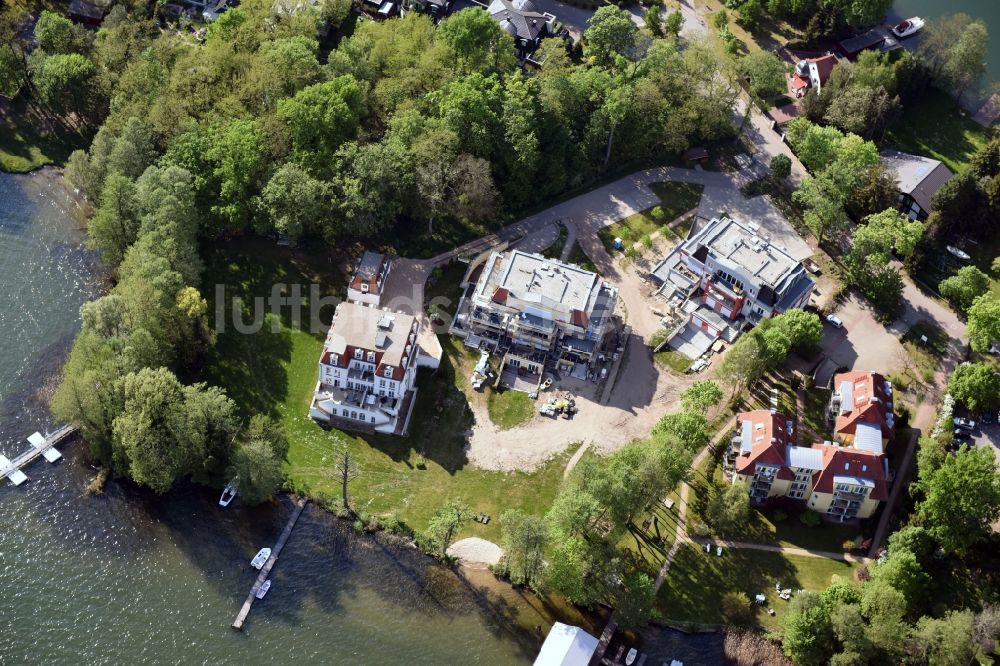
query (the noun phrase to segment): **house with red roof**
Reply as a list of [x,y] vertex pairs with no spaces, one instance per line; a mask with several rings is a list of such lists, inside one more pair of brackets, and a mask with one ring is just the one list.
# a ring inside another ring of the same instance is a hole
[[842,446],[834,442],[825,442],[810,447],[822,455],[822,467],[814,477],[812,491],[807,500],[807,506],[833,520],[843,521],[870,517],[881,501],[887,500],[890,475],[887,458],[884,453]]
[[366,251],[357,266],[347,289],[347,300],[368,305],[379,305],[386,280],[391,269],[391,259],[384,254]]
[[881,453],[888,442],[895,436],[895,426],[893,408],[893,385],[879,373],[868,371],[835,374],[829,410],[829,416],[833,424],[834,438],[842,444]]
[[434,359],[422,353],[419,342],[420,323],[414,316],[343,301],[337,306],[319,363],[319,379],[310,408],[310,416],[317,421],[340,428],[390,434],[405,434],[415,400],[417,367],[437,367]]
[[817,443],[810,446],[794,445],[793,423],[783,413],[766,410],[755,410],[737,415],[738,431],[733,437],[732,447],[736,452],[734,481],[740,479],[747,483],[752,501],[759,504],[776,497],[786,497],[802,501],[805,506],[822,514],[829,520],[842,521],[869,517],[888,495],[889,471],[887,459],[882,450],[872,450],[830,442]]
[[800,60],[796,65],[790,87],[797,97],[802,97],[809,88],[815,89],[817,95],[827,81],[838,61],[837,57],[832,54],[828,54],[820,57]]

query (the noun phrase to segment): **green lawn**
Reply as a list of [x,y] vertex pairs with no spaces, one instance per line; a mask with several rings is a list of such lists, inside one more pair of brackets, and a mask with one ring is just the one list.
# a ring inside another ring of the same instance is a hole
[[[660,199],[661,203],[601,229],[598,234],[608,251],[612,252],[614,239],[620,237],[627,243],[636,243],[645,236],[654,234],[679,217],[699,204],[704,186],[689,183],[671,182],[658,182],[650,184],[650,188]],[[694,220],[685,220],[677,229],[669,232],[681,238],[685,237]]]
[[587,256],[578,242],[575,242],[571,251],[567,259],[568,263],[576,265],[586,270],[593,272],[597,271],[596,267],[592,260]]
[[[920,321],[913,325],[901,338],[901,342],[907,353],[909,365],[899,373],[903,378],[906,385],[913,381],[926,384],[932,383],[936,372],[947,349],[948,343],[947,334],[937,325],[928,321]],[[920,336],[926,336],[928,341],[924,343]]]
[[693,361],[679,352],[669,349],[654,353],[654,358],[657,363],[665,366],[678,373],[683,374],[691,365]]
[[53,120],[45,117],[24,102],[23,95],[16,102],[0,109],[0,170],[12,173],[28,172],[49,164],[63,164],[74,149],[86,147],[90,139],[83,134],[61,127]]
[[988,130],[966,116],[960,115],[961,110],[950,96],[930,88],[923,95],[920,100],[908,106],[901,117],[894,125],[888,137],[888,144],[902,151],[940,159],[954,172],[964,171],[973,154],[990,140]]
[[[569,452],[553,459],[532,473],[491,472],[472,468],[466,459],[464,434],[473,422],[466,396],[459,388],[473,362],[465,348],[442,335],[444,358],[437,374],[421,371],[413,420],[407,437],[361,435],[322,428],[307,416],[308,406],[317,378],[317,365],[325,334],[325,326],[316,332],[293,326],[288,312],[283,312],[275,332],[268,326],[254,335],[239,334],[230,325],[220,335],[205,373],[205,380],[223,386],[246,414],[268,412],[282,421],[291,442],[286,471],[288,488],[322,501],[339,497],[339,487],[333,476],[334,454],[346,447],[359,465],[360,475],[349,485],[354,506],[364,513],[386,517],[395,516],[415,530],[423,530],[432,514],[449,498],[463,499],[475,512],[485,512],[493,518],[489,525],[467,524],[460,535],[475,535],[499,541],[499,515],[508,508],[521,508],[539,515],[548,508],[560,484]],[[292,250],[254,239],[241,239],[207,249],[205,284],[227,284],[227,301],[235,295],[245,298],[269,295],[272,283],[319,283],[322,295],[335,295],[346,282],[331,266],[341,265],[342,259],[326,251]],[[328,325],[331,308],[324,308],[321,317]],[[302,319],[307,323],[311,317],[307,307]],[[205,291],[212,299],[215,289]]]
[[[744,592],[752,603],[756,594],[766,594],[766,606],[754,605],[755,621],[764,629],[777,629],[790,602],[779,599],[775,589],[776,582],[784,588],[820,591],[828,585],[834,575],[850,578],[853,574],[854,565],[840,561],[751,550],[726,550],[721,557],[707,553],[697,545],[686,545],[679,550],[657,599],[657,607],[665,619],[683,623],[718,625],[726,623],[721,610],[722,597],[729,592]],[[765,612],[768,607],[775,608],[776,614],[773,618]]]
[[542,253],[543,256],[550,259],[559,259],[564,248],[568,235],[568,230],[566,226],[560,223],[559,228],[559,235],[555,243],[548,248],[545,249]]
[[535,401],[531,400],[526,393],[509,389],[500,391],[489,388],[487,402],[489,415],[494,424],[503,429],[508,429],[522,424],[530,420],[534,413]]

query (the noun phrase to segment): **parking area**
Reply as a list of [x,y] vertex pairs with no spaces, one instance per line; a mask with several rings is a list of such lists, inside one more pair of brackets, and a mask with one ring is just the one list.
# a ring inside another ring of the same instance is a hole
[[874,370],[884,374],[892,373],[903,367],[907,353],[900,342],[900,338],[905,331],[886,327],[876,320],[870,307],[855,294],[851,293],[834,312],[844,323],[839,329],[824,321],[824,332],[821,345],[824,354],[838,367],[844,367],[856,370]]

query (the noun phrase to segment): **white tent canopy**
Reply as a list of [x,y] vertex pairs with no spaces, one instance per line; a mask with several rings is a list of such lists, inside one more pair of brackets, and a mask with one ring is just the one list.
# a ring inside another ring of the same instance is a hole
[[535,661],[533,666],[587,666],[598,646],[599,640],[578,627],[556,622],[551,629]]

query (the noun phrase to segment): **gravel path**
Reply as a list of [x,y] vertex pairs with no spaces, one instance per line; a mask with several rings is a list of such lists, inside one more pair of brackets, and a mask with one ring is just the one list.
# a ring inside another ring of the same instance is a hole
[[470,537],[455,541],[447,550],[447,554],[464,562],[494,565],[499,562],[503,554],[503,550],[496,543],[477,537]]

